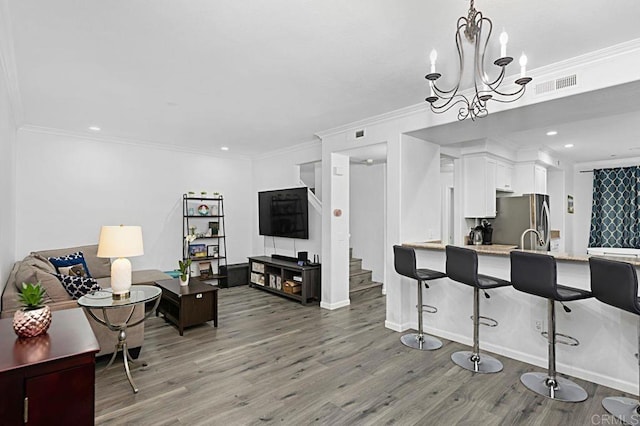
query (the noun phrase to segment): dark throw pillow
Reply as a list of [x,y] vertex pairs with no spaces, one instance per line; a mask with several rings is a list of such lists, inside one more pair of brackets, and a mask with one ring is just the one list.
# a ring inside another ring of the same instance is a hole
[[88,277],[71,276],[60,274],[53,274],[59,279],[65,289],[72,298],[76,300],[92,291],[102,290],[100,286],[95,279]]
[[82,252],[79,251],[68,255],[47,258],[54,266],[58,274],[72,276],[92,278]]

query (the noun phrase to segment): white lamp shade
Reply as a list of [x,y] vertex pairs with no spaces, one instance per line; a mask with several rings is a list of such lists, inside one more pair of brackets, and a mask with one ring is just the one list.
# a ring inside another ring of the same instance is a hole
[[102,226],[99,239],[99,245],[97,253],[97,257],[106,258],[118,258],[139,256],[144,254],[143,245],[142,231],[140,226],[128,226],[121,225],[117,226]]

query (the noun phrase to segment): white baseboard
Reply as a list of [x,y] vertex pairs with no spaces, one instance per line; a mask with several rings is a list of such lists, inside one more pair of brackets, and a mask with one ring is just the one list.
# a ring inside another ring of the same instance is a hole
[[320,307],[324,309],[331,310],[333,310],[348,306],[350,305],[350,301],[351,300],[347,299],[345,300],[333,303],[328,303],[323,301],[320,303]]
[[[616,379],[559,362],[556,362],[556,370],[560,373],[619,390],[634,395],[638,395],[638,390],[637,385],[633,382],[620,380]],[[480,343],[481,349],[538,367],[546,371],[548,364],[547,359],[535,356],[498,345],[489,343],[483,343],[481,339]],[[460,343],[467,346],[471,346],[473,341],[471,337],[431,327],[426,327],[425,332],[432,335],[452,341]],[[401,332],[412,328],[417,329],[415,324],[399,324],[385,321],[385,327],[394,331]]]

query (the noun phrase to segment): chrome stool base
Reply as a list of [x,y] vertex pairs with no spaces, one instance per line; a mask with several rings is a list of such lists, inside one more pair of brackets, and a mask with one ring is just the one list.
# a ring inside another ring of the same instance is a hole
[[470,351],[459,351],[452,354],[451,358],[454,363],[463,368],[478,373],[496,373],[503,370],[503,364],[495,358],[485,354],[477,354],[477,361],[472,360],[474,353]]
[[530,372],[522,375],[520,379],[523,385],[534,392],[551,399],[566,402],[581,402],[586,400],[588,396],[587,392],[577,384],[570,380],[559,377],[555,378],[557,385],[555,388],[546,384],[549,377],[546,373]]
[[639,413],[640,406],[637,399],[634,399],[622,397],[608,397],[603,399],[602,404],[605,409],[611,414],[626,424],[635,425],[640,425],[640,411]]
[[410,333],[402,336],[400,340],[406,346],[410,347],[414,349],[423,350],[435,350],[441,348],[443,344],[440,340],[431,336],[424,334],[421,336],[417,333]]

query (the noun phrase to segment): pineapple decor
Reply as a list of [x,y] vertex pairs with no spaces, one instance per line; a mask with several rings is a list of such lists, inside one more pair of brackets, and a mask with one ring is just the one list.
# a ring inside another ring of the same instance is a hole
[[19,300],[24,307],[15,312],[13,320],[13,327],[16,334],[21,337],[34,337],[46,333],[51,323],[51,311],[49,307],[43,304],[44,298],[46,293],[40,282],[35,284],[29,283],[22,283],[22,288],[19,295]]

